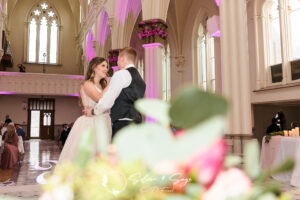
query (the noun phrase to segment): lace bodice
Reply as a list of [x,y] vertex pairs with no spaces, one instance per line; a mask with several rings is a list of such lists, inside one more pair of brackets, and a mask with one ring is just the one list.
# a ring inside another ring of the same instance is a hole
[[[98,103],[96,102],[91,98],[87,95],[86,94],[83,88],[84,87],[81,87],[80,92],[81,97],[82,101],[84,107],[93,107]],[[96,90],[100,93],[102,92],[99,88],[95,86]]]

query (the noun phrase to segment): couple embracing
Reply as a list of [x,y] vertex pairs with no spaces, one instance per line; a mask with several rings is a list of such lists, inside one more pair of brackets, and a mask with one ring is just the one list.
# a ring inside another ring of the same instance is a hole
[[[108,85],[106,80],[108,69],[108,63],[105,58],[97,57],[93,58],[89,63],[87,72],[85,76],[85,80],[80,89],[80,99],[83,106],[85,115],[78,118],[75,122],[59,158],[59,163],[67,161],[73,161],[77,151],[81,136],[87,128],[95,128],[97,125],[96,116],[101,114],[105,125],[108,130],[109,135],[102,138],[108,138],[109,142],[119,130],[131,123],[142,123],[142,116],[134,107],[134,102],[139,99],[144,97],[146,85],[144,81],[135,67],[136,55],[137,57],[136,51],[130,46],[120,50],[118,61],[119,71],[115,72]],[[94,134],[107,134],[105,133],[98,132]]]

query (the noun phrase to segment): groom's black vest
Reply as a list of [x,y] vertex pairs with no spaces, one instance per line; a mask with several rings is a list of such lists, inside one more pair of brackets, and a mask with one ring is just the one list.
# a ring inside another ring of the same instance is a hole
[[144,97],[146,86],[145,82],[144,81],[135,67],[131,67],[127,69],[129,72],[132,78],[131,84],[126,88],[123,88],[120,94],[117,99],[116,99],[112,108],[111,109],[111,118],[112,122],[114,122],[120,119],[127,118],[134,120],[134,122],[138,123],[142,122],[142,118],[140,113],[134,108],[134,102],[139,99]]

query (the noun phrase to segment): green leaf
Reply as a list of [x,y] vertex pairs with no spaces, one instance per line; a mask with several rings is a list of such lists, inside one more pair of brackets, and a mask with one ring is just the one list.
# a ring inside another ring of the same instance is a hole
[[193,197],[195,199],[201,199],[199,198],[201,194],[205,191],[205,188],[201,187],[199,184],[195,184],[189,183],[191,184],[188,184],[185,190],[185,193],[189,196]]
[[226,156],[225,159],[224,165],[226,168],[230,168],[238,165],[241,164],[242,160],[241,157],[237,156],[236,156],[228,155],[230,156]]
[[193,127],[198,124],[214,116],[218,115],[222,115],[224,116],[227,112],[227,106],[228,108],[227,102],[223,97],[207,92],[202,91],[197,88],[187,88],[176,97],[171,106],[169,114],[171,118],[172,124],[176,127],[187,129]]
[[268,183],[264,185],[264,193],[267,193],[280,194],[281,191],[280,190],[282,186],[281,184],[274,182],[270,182],[272,183]]
[[95,143],[93,143],[94,137],[94,130],[92,129],[88,129],[82,134],[81,138],[75,159],[75,165],[76,165],[80,168],[85,168],[85,167],[90,160],[94,145],[90,145]]
[[250,177],[254,178],[258,177],[261,171],[260,172],[260,167],[259,156],[260,158],[259,151],[259,146],[257,141],[253,140],[253,141],[248,142],[245,148],[245,169],[247,173],[248,173]]
[[168,114],[169,113],[170,105],[170,104],[165,101],[154,99],[139,99],[135,104],[135,108],[140,112],[145,115],[146,115],[155,119],[162,124],[168,126],[170,123],[170,118]]
[[204,123],[200,124],[194,128],[186,131],[182,135],[177,138],[173,136],[172,132],[168,128],[154,124],[131,125],[121,130],[115,137],[113,141],[117,148],[117,153],[120,159],[126,161],[131,160],[142,159],[149,165],[153,167],[161,161],[165,161],[186,162],[193,156],[200,151],[222,136],[224,124],[224,117],[215,117],[208,120]]

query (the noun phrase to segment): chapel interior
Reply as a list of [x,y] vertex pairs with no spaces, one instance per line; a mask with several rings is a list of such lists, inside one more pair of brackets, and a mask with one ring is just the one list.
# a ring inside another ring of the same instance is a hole
[[[71,125],[82,113],[82,109],[79,105],[79,88],[84,78],[89,61],[97,55],[109,60],[110,72],[118,70],[117,63],[119,49],[130,46],[136,49],[137,53],[136,67],[150,89],[146,90],[145,98],[154,98],[170,101],[185,85],[192,85],[227,98],[230,105],[224,132],[229,141],[233,153],[243,155],[243,145],[249,138],[257,140],[261,148],[264,143],[263,138],[269,125],[279,112],[284,113],[286,130],[292,129],[291,123],[300,125],[300,30],[298,21],[300,17],[300,0],[295,0],[0,0],[0,121],[5,121],[7,114],[14,124],[19,124],[25,132],[23,156],[17,168],[6,170],[0,169],[0,194],[24,198],[38,197],[41,193],[39,186],[43,180],[43,173],[51,171],[54,166],[62,148],[60,140],[63,124]],[[147,29],[152,26],[158,27],[155,36],[149,36]],[[284,189],[291,190],[289,184],[285,184]]]

